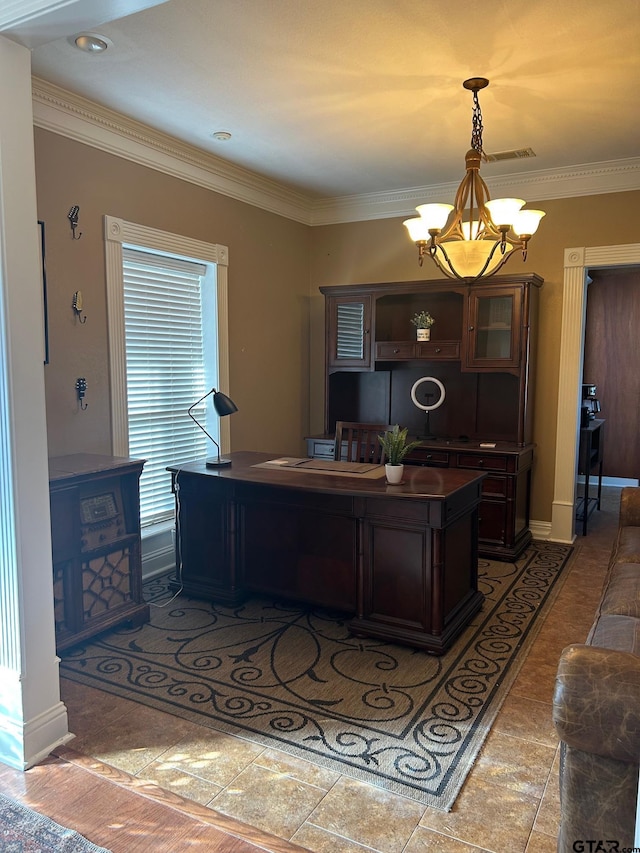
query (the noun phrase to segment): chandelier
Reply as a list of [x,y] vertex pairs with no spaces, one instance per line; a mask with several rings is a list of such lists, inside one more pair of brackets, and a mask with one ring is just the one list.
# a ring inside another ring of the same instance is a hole
[[[463,87],[473,92],[473,109],[471,147],[465,156],[466,174],[458,188],[454,205],[435,203],[419,205],[416,209],[420,216],[403,221],[419,250],[419,263],[422,267],[424,255],[429,255],[443,273],[449,277],[472,282],[495,273],[515,251],[521,250],[525,261],[529,242],[545,213],[540,210],[520,210],[526,203],[523,199],[505,198],[491,200],[487,186],[479,173],[481,161],[484,157],[482,142],[482,116],[477,93],[490,84],[486,78],[475,77],[464,81]],[[445,228],[452,212],[450,224]]]

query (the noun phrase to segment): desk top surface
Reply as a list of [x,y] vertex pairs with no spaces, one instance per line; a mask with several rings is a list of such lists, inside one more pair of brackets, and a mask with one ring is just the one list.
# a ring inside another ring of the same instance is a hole
[[[188,463],[178,466],[169,466],[168,470],[179,478],[181,472],[202,477],[316,492],[342,494],[367,497],[387,497],[416,500],[445,500],[456,492],[479,483],[485,474],[459,469],[446,469],[405,465],[402,484],[388,485],[384,476],[384,466],[363,466],[362,473],[353,473],[353,463],[336,463],[344,466],[344,470],[311,469],[299,464],[282,464],[274,461],[291,458],[267,453],[251,451],[241,451],[230,454],[231,467],[207,469],[204,461]],[[318,460],[298,460],[292,462],[313,462]]]

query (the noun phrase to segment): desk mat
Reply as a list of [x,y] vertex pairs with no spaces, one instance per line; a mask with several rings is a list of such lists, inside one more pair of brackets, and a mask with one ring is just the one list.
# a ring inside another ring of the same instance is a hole
[[364,477],[375,479],[385,476],[385,470],[384,465],[376,465],[369,463],[361,463],[341,461],[288,457],[279,457],[279,458],[251,466],[257,468],[265,468],[270,470],[281,469],[289,471],[297,471]]

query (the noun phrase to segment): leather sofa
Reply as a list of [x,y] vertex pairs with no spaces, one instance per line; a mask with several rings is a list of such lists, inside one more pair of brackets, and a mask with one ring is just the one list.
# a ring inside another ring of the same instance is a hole
[[637,804],[640,755],[640,487],[624,487],[621,493],[619,524],[598,609],[585,644],[573,644],[563,650],[557,672],[553,702],[553,720],[561,741],[560,782],[560,802],[561,814],[558,847],[559,853],[596,849],[607,850],[633,848]]

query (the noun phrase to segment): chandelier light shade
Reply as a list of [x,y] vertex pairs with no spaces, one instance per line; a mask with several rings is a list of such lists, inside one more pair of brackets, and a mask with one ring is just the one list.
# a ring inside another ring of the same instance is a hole
[[490,84],[486,78],[475,77],[464,81],[463,86],[473,92],[473,113],[471,147],[465,156],[466,174],[458,188],[453,204],[437,203],[419,205],[416,209],[420,216],[403,221],[418,249],[420,266],[425,255],[429,256],[446,276],[472,282],[496,273],[515,251],[521,250],[525,261],[529,242],[545,213],[540,210],[522,210],[526,200],[514,198],[490,199],[489,189],[480,175],[480,164],[483,157],[482,135],[483,127],[478,92]]

